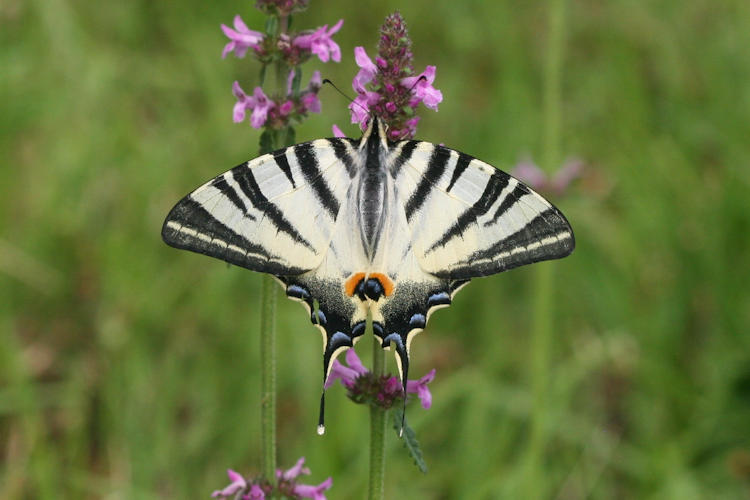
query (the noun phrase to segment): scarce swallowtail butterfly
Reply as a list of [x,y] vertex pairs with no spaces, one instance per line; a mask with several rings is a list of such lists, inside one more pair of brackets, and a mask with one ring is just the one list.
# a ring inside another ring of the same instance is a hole
[[[274,275],[283,286],[288,297],[301,303],[323,336],[324,382],[336,357],[362,337],[369,312],[374,332],[385,348],[393,346],[404,390],[408,374],[410,346],[415,335],[424,329],[432,311],[450,305],[456,292],[473,278],[494,274],[534,262],[565,257],[574,250],[574,233],[563,214],[541,196],[506,173],[468,155],[440,145],[414,140],[389,142],[383,123],[374,116],[360,140],[341,138],[321,139],[284,148],[244,163],[207,182],[182,199],[169,213],[162,228],[162,238],[171,246],[208,255],[245,268]],[[323,398],[318,432],[323,431]]]

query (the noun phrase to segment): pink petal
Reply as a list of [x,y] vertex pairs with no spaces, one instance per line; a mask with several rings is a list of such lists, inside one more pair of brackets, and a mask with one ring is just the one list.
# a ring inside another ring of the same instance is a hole
[[236,15],[233,20],[233,24],[236,30],[242,32],[250,32],[250,30],[249,29],[241,18],[240,15]]
[[244,100],[248,97],[247,96],[239,84],[238,81],[233,81],[232,91],[236,98],[240,100]]
[[320,71],[316,70],[317,71],[314,71],[311,77],[310,81],[308,85],[308,89],[311,90],[319,88],[322,86],[322,80]]
[[352,369],[359,375],[364,375],[370,371],[366,369],[357,355],[354,349],[348,349],[345,355],[347,363],[351,369]]
[[251,500],[265,500],[265,494],[259,485],[253,484],[250,489],[249,495],[246,496]]
[[292,69],[289,73],[287,79],[287,96],[292,95],[293,89],[293,82],[295,74],[295,69]]
[[323,491],[330,489],[332,485],[332,479],[330,476],[327,480],[316,486],[300,484],[295,485],[293,491],[294,494],[302,498],[310,498],[314,500],[326,500],[326,498],[323,494]]
[[335,137],[341,138],[346,137],[346,136],[340,128],[335,124],[332,127],[332,131]]
[[224,47],[222,51],[222,56],[221,54],[222,59],[226,58],[226,57],[235,47],[235,42],[233,41],[229,41]]
[[310,475],[310,470],[304,466],[305,458],[301,457],[296,463],[293,467],[283,472],[279,469],[277,469],[276,474],[277,478],[280,478],[288,480],[293,480],[301,474]]
[[245,112],[246,106],[243,101],[238,101],[233,108],[233,120],[235,123],[239,123],[243,121],[245,117]]
[[431,407],[432,397],[427,385],[429,383],[435,378],[435,369],[433,369],[420,379],[416,381],[411,380],[407,382],[407,393],[416,393],[424,409],[428,409]]
[[328,31],[327,35],[330,36],[338,32],[342,26],[344,22],[343,18],[342,18]]
[[324,386],[325,389],[331,388],[337,379],[341,380],[342,385],[348,388],[352,387],[356,379],[359,375],[356,371],[341,364],[338,360],[334,360],[331,366],[331,370]]
[[227,473],[229,478],[231,482],[228,486],[221,490],[217,490],[212,493],[211,497],[228,496],[233,495],[239,491],[247,486],[245,479],[238,473],[228,468]]
[[306,111],[317,113],[321,112],[321,103],[316,93],[310,92],[302,96],[301,100],[304,107]]

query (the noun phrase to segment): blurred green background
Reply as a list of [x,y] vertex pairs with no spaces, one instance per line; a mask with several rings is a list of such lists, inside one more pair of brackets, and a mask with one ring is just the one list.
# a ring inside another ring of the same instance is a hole
[[[431,471],[419,474],[393,434],[387,443],[387,498],[428,499],[552,498],[749,498],[750,487],[750,3],[744,1],[584,0],[567,3],[563,58],[560,160],[581,157],[587,171],[564,198],[553,197],[574,225],[578,246],[572,257],[549,264],[555,301],[545,314],[552,323],[544,399],[533,404],[535,266],[476,281],[460,293],[451,309],[438,312],[413,345],[413,375],[437,368],[432,410],[412,404],[409,413]],[[238,78],[247,90],[256,83],[258,65],[249,59],[219,58],[225,39],[218,27],[240,12],[250,27],[263,26],[252,1],[90,2],[79,0],[2,0],[0,14],[0,498],[204,498],[225,483],[228,466],[249,475],[259,470],[258,275],[202,256],[169,248],[160,241],[160,226],[170,206],[195,186],[256,154],[259,134],[247,124],[233,125],[231,83]],[[311,9],[295,18],[296,28],[346,21],[336,38],[345,56],[340,64],[307,63],[304,81],[315,67],[346,90],[356,70],[351,51],[358,44],[373,49],[383,16],[399,7],[411,30],[417,69],[435,63],[444,100],[438,113],[424,111],[417,137],[452,146],[508,169],[523,157],[541,158],[548,9],[546,2],[311,1]],[[320,337],[297,304],[279,299],[279,462],[286,467],[305,455],[315,484],[333,475],[329,499],[362,498],[367,482],[368,410],[347,400],[340,385],[328,392],[328,434],[315,435],[320,369]],[[328,87],[321,91],[324,110],[296,130],[299,141],[329,135],[333,122],[355,137],[342,97]],[[544,424],[541,460],[530,460],[530,423],[536,414]],[[362,342],[359,354],[369,360],[369,343]]]

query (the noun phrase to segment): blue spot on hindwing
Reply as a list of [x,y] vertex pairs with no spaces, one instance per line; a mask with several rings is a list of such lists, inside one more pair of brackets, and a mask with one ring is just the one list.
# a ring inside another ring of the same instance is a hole
[[433,307],[439,305],[451,304],[451,299],[448,293],[443,291],[441,292],[435,293],[429,296],[428,301],[428,307]]
[[338,331],[332,335],[329,341],[329,349],[335,349],[341,346],[347,345],[351,347],[352,343],[349,336],[342,332]]
[[310,298],[310,294],[307,289],[306,289],[301,286],[294,284],[288,286],[286,292],[288,296],[304,300],[308,300]]
[[415,313],[411,318],[409,322],[409,326],[412,328],[424,328],[426,323],[426,319],[424,315],[420,313]]

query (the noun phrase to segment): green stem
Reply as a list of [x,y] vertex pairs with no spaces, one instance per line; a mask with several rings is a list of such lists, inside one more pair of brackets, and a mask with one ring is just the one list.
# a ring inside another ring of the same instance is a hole
[[[275,326],[277,294],[276,284],[272,276],[264,275],[262,279],[261,294],[261,325],[260,329],[261,341],[260,351],[261,363],[261,431],[262,465],[263,474],[268,481],[275,485],[275,472],[277,467],[276,410],[276,335]],[[285,64],[279,60],[275,65],[275,80],[272,84],[282,96],[287,85],[284,76]],[[261,154],[271,151],[291,144],[282,144],[283,138],[288,134],[270,132],[270,150],[266,152],[261,139]],[[286,30],[287,22],[286,18],[282,18],[280,23],[282,31]]]
[[[545,264],[535,266],[535,274],[533,284],[533,319],[531,346],[531,388],[533,396],[533,405],[527,464],[526,486],[527,490],[525,497],[532,500],[545,497],[544,479],[545,475],[543,463],[547,441],[550,368],[550,346],[552,331],[554,284],[553,268]],[[561,121],[561,80],[564,38],[565,10],[565,0],[550,0],[547,57],[544,74],[544,97],[542,167],[548,171],[552,170],[560,161]]]
[[[370,406],[370,460],[369,483],[369,500],[382,500],[384,496],[385,458],[386,412],[387,413],[385,409],[374,406]],[[376,337],[374,338],[373,347],[372,371],[377,376],[383,376],[385,369],[385,359],[384,352]]]
[[268,481],[275,482],[276,459],[276,344],[275,334],[276,285],[272,276],[264,275],[262,279],[261,296],[261,324],[260,328],[261,344],[260,348],[261,366],[261,437],[263,474]]

